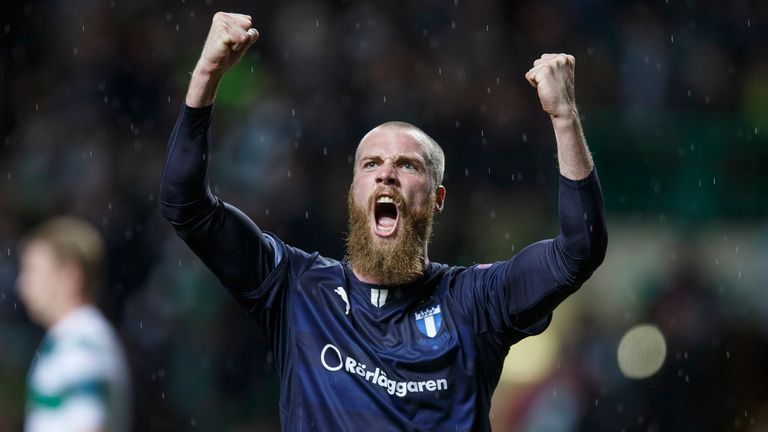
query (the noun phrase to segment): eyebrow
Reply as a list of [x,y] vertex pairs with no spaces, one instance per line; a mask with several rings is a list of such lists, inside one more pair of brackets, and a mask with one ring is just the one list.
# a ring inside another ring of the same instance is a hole
[[[416,156],[399,155],[395,158],[394,162],[396,165],[405,162],[410,162],[421,167],[425,167],[425,163],[420,158]],[[369,155],[367,156],[362,156],[360,159],[360,163],[362,164],[369,161],[373,161],[378,162],[383,161],[382,157],[378,155]]]
[[423,166],[424,164],[420,158],[410,156],[400,155],[395,159],[395,163],[398,164],[404,162],[410,162],[416,165]]

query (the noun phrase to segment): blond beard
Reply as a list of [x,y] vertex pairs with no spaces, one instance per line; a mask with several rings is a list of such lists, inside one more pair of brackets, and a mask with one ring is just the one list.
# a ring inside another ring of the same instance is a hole
[[[426,206],[415,208],[400,208],[398,232],[394,238],[378,238],[370,230],[370,213],[354,204],[351,191],[348,195],[349,231],[346,241],[347,251],[347,260],[355,272],[373,280],[382,285],[401,285],[414,281],[423,274],[425,265],[425,248],[431,235],[435,197],[433,193]],[[368,202],[368,209],[373,209],[375,195],[372,194]],[[404,202],[402,196],[397,196],[395,202]]]

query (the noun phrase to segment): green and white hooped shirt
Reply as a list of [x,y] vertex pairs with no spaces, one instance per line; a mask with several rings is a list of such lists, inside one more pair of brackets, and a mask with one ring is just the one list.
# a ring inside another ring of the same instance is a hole
[[68,315],[49,330],[40,346],[28,376],[27,387],[27,414],[25,426],[25,432],[92,430],[100,429],[120,432],[130,430],[130,381],[124,354],[116,334],[104,316],[94,306],[82,306]]

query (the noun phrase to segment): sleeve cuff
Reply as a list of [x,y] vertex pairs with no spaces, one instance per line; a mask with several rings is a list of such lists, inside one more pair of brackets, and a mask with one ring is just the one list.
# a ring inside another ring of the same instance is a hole
[[582,189],[598,181],[598,179],[596,167],[593,166],[593,168],[589,175],[583,179],[577,180],[568,179],[561,174],[559,175],[560,179],[560,184],[574,190]]
[[207,106],[201,107],[191,107],[185,104],[184,102],[183,106],[184,112],[190,115],[210,115],[213,109],[213,104]]

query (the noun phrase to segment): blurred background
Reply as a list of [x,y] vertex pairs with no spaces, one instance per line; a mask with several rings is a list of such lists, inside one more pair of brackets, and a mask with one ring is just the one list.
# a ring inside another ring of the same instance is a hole
[[549,331],[513,347],[494,400],[491,422],[498,431],[683,431],[768,430],[768,272],[768,138],[768,2],[671,0],[628,2],[584,0],[506,2],[486,0],[355,1],[249,1],[52,0],[36,2],[2,1],[0,10],[0,431],[18,431],[23,424],[25,375],[44,330],[29,322],[15,290],[20,235],[40,221],[66,212],[94,221],[108,241],[110,277],[99,302],[122,336],[133,371],[136,431],[219,430],[278,431],[278,381],[268,347],[257,339],[254,324],[175,235],[158,211],[158,185],[166,144],[214,11],[235,11],[251,15],[262,36],[221,85],[215,111],[210,179],[215,192],[294,246],[341,259],[346,221],[346,198],[356,143],[372,126],[388,120],[410,121],[429,133],[446,149],[447,206],[436,224],[430,255],[434,261],[462,265],[506,259],[533,241],[557,235],[557,171],[552,128],[524,74],[542,52],[566,52],[575,55],[577,98],[587,138],[600,172],[606,202],[610,242],[605,263],[586,284],[557,311]]

